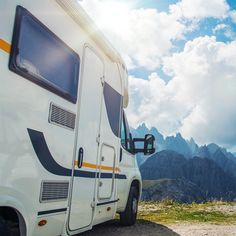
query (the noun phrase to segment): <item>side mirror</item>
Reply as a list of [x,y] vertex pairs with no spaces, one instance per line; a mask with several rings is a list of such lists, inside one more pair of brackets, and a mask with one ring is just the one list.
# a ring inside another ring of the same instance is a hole
[[[133,140],[134,144],[134,153],[144,153],[144,155],[150,155],[154,153],[155,151],[155,137],[151,134],[147,134],[146,133],[145,138],[134,138]],[[136,146],[135,144],[136,142],[140,143],[140,144],[138,148],[135,147]]]
[[144,155],[149,155],[154,153],[155,151],[155,137],[151,134],[146,134],[144,140]]

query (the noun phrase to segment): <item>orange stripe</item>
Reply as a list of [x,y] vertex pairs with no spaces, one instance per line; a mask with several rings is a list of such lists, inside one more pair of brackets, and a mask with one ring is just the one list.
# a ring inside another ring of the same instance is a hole
[[11,49],[11,45],[7,42],[2,39],[0,39],[0,49],[1,49],[7,53],[10,53]]
[[[101,166],[94,164],[84,162],[82,165],[84,167],[95,169],[107,170],[108,171],[113,171],[113,167],[105,166]],[[115,168],[116,173],[117,172],[120,172],[120,169],[119,168]],[[74,165],[76,166],[78,165],[78,161],[74,161]]]

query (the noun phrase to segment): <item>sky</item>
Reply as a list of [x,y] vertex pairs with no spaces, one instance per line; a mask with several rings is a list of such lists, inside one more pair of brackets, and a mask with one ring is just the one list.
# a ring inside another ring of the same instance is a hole
[[130,103],[126,112],[130,125],[134,128],[145,122],[148,127],[155,127],[166,136],[179,132],[187,139],[192,137],[200,144],[205,144],[213,142],[225,147],[232,151],[236,151],[236,0],[142,0],[78,0],[91,17],[122,56],[126,63],[129,74],[129,81]]

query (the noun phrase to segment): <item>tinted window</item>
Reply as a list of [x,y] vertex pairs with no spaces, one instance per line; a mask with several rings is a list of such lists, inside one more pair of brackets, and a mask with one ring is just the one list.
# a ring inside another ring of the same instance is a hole
[[126,137],[125,130],[124,121],[122,118],[121,132],[121,145],[126,148]]
[[123,111],[123,116],[121,130],[121,145],[124,146],[122,147],[128,151],[128,152],[133,153],[133,143],[132,136],[130,132],[129,126],[124,112]]
[[61,96],[75,103],[77,98],[77,92],[80,60],[78,55],[45,26],[40,22],[25,9],[19,6],[17,7],[14,31],[12,50],[10,60],[10,69],[24,77],[31,80],[36,83]]

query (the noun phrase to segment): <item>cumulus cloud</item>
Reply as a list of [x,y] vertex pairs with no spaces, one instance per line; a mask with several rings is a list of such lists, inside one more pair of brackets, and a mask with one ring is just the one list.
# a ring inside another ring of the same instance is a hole
[[167,135],[179,131],[187,138],[194,137],[198,142],[202,143],[215,142],[225,146],[230,145],[235,145],[236,135],[236,111],[234,103],[236,99],[236,40],[228,44],[216,41],[215,37],[200,37],[186,43],[184,50],[164,59],[164,71],[173,78],[167,85],[157,74],[153,74],[145,81],[132,77],[130,79],[131,101],[129,110],[128,111],[131,124],[135,126],[144,121],[150,126],[156,126],[162,132]]
[[179,17],[190,18],[188,19],[196,18],[200,19],[202,18],[211,17],[218,18],[222,18],[226,17],[229,10],[229,7],[226,1],[227,0],[183,0],[175,4],[171,5],[170,6],[170,12],[179,16]]
[[199,37],[186,43],[183,51],[172,54],[171,51],[174,46],[175,40],[184,39],[187,32],[195,30],[201,20],[210,17],[217,18],[219,23],[212,31],[216,34],[222,32],[229,38],[233,39],[229,26],[224,24],[224,19],[230,17],[236,24],[236,11],[232,11],[225,0],[182,0],[170,6],[168,12],[161,12],[156,9],[138,9],[132,4],[137,1],[97,0],[79,0],[80,3],[122,55],[128,65],[128,69],[143,68],[152,71],[161,66],[166,74],[172,78],[167,84],[157,73],[151,73],[147,80],[130,76],[129,80],[130,86],[130,104],[127,113],[132,126],[145,122],[150,126],[156,126],[163,134],[168,135],[180,131],[187,137],[194,137],[199,143],[215,142],[225,146],[228,144],[233,145],[236,138],[236,110],[234,106],[236,99],[236,40],[229,43],[217,42],[215,37]]
[[183,38],[186,31],[186,27],[183,23],[179,22],[177,17],[175,15],[164,12],[160,12],[156,9],[134,9],[130,4],[114,1],[81,0],[80,3],[94,20],[113,44],[119,51],[121,53],[127,64],[129,69],[133,69],[139,67],[144,67],[149,70],[153,70],[160,66],[162,57],[168,54],[173,47],[173,40],[179,39]]
[[[182,0],[169,6],[169,12],[161,12],[154,8],[150,9],[142,8],[136,9],[135,4],[135,0],[130,1],[102,0],[79,0],[79,2],[105,34],[122,55],[126,62],[128,69],[133,69],[142,67],[148,70],[153,71],[161,65],[163,57],[168,55],[173,48],[175,40],[184,39],[187,32],[192,31],[197,28],[199,20],[206,17],[224,18],[229,12],[229,7],[225,0]],[[234,16],[232,11],[232,17]],[[229,31],[224,33],[229,33]]]
[[130,102],[129,107],[127,111],[128,115],[128,119],[131,125],[131,126],[135,127],[144,122],[150,127],[153,126],[157,127],[163,134],[167,135],[178,131],[182,121],[186,115],[186,111],[189,111],[187,103],[182,104],[178,97],[177,97],[173,88],[170,84],[166,84],[156,73],[152,73],[149,77],[149,79],[145,80],[131,76],[130,76],[129,80],[130,92]]

